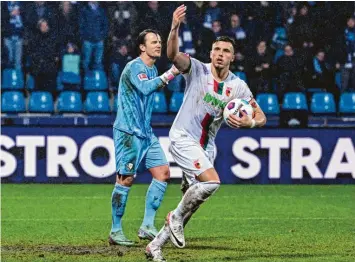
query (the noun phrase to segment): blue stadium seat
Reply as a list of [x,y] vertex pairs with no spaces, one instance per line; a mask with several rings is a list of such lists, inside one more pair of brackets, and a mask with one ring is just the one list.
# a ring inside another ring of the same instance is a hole
[[33,76],[29,74],[27,77],[26,82],[26,89],[29,90],[34,90],[35,88],[35,81]]
[[112,112],[117,112],[117,100],[118,98],[116,93],[114,96],[114,98]]
[[72,72],[61,72],[61,82],[64,84],[76,85],[80,85],[81,81],[80,75],[76,74]]
[[108,86],[107,82],[107,78],[105,72],[101,70],[93,70],[95,71],[91,71],[87,72],[84,78],[84,90],[91,91],[100,91],[107,90]]
[[84,104],[85,111],[88,113],[109,113],[110,111],[110,107],[108,93],[106,92],[89,92],[85,101]]
[[6,69],[3,71],[2,80],[2,89],[23,89],[24,87],[24,79],[23,72],[20,70],[10,69]]
[[311,104],[311,112],[315,114],[329,114],[336,113],[336,109],[335,102],[333,94],[326,92],[322,93],[314,93],[312,97]]
[[236,71],[238,72],[234,72],[234,74],[244,81],[247,82],[247,77],[245,73],[244,72]]
[[28,111],[31,112],[49,113],[53,113],[54,111],[54,107],[53,98],[51,93],[47,92],[37,91],[39,92],[32,92],[32,93],[29,100]]
[[16,91],[7,91],[2,94],[1,101],[1,109],[3,113],[18,113],[25,112],[26,110],[25,100],[24,95],[22,92]]
[[74,113],[78,113],[82,111],[82,100],[81,95],[79,92],[69,91],[64,91],[62,92],[61,92],[58,99],[57,110],[59,113],[70,112]]
[[282,49],[278,49],[275,54],[274,56],[273,63],[276,64],[279,58],[284,55],[284,50]]
[[306,97],[303,93],[297,92],[289,92],[291,93],[287,93],[284,95],[282,109],[285,110],[308,110],[308,106],[307,104]]
[[340,90],[341,86],[341,73],[339,72],[338,71],[335,75],[335,83],[336,85]]
[[183,85],[183,77],[180,73],[180,75],[176,76],[173,80],[169,82],[168,87],[169,90],[174,92],[178,92],[182,91]]
[[339,107],[339,112],[343,114],[355,114],[355,93],[343,93],[340,98]]
[[165,94],[162,92],[156,92],[154,96],[153,103],[153,113],[166,113],[167,111],[167,104]]
[[276,115],[280,113],[279,104],[277,96],[274,94],[260,93],[262,94],[258,94],[256,99],[257,101],[257,102],[265,114],[271,114]]
[[174,112],[174,113],[178,112],[182,104],[184,96],[184,93],[180,92],[173,92],[173,93],[170,100],[169,108],[170,112]]

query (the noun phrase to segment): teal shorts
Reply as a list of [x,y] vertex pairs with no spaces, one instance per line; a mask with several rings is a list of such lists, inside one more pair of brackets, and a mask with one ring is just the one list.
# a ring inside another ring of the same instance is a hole
[[113,127],[113,135],[115,151],[116,165],[116,172],[121,175],[126,175],[137,174],[137,172],[141,172],[150,168],[159,166],[168,165],[166,157],[156,136],[152,136],[148,138],[141,138],[127,133],[119,130]]

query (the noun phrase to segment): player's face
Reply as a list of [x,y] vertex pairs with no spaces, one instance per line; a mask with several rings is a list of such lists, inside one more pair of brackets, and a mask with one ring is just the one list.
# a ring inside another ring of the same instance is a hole
[[145,38],[145,44],[144,46],[146,54],[150,57],[158,58],[161,57],[161,51],[162,47],[161,38],[159,35],[152,33],[148,33]]
[[215,42],[212,47],[212,51],[210,52],[210,56],[211,62],[214,67],[218,69],[229,68],[230,64],[234,59],[234,49],[232,44],[228,42],[221,41]]

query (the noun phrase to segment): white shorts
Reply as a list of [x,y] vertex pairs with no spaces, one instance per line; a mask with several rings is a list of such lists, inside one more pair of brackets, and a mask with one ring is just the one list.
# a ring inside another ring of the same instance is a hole
[[189,138],[181,138],[178,142],[174,141],[171,142],[169,150],[173,157],[175,161],[185,174],[189,184],[193,184],[196,180],[196,177],[208,169],[214,168],[213,164],[215,157],[215,150],[206,151],[201,147],[199,143]]

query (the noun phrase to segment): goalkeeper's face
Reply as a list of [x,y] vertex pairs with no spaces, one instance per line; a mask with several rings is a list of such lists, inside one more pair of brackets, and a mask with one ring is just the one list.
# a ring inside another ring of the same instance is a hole
[[220,69],[229,68],[230,64],[234,59],[234,49],[232,44],[228,42],[220,41],[213,43],[212,49],[210,53],[210,57],[212,65],[217,69]]
[[160,35],[152,33],[148,33],[145,38],[145,43],[143,47],[143,49],[149,57],[156,58],[160,58],[161,56],[161,52],[162,46],[161,39]]

